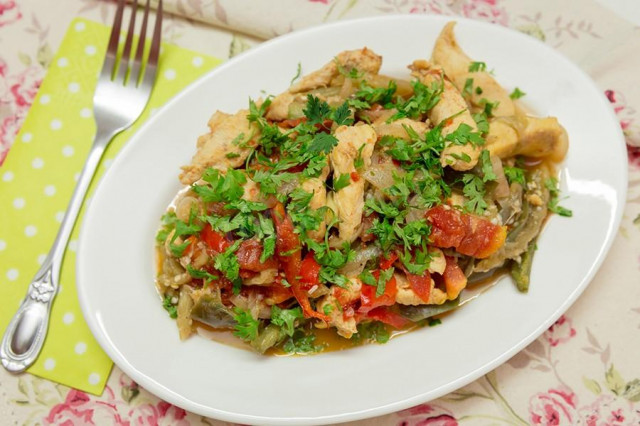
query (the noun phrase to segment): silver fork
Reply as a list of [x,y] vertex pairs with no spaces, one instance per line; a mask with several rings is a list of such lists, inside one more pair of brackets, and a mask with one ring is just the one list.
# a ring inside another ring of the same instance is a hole
[[97,129],[93,144],[74,191],[56,238],[46,258],[30,284],[24,299],[5,332],[0,348],[0,358],[4,367],[9,371],[16,373],[24,371],[37,359],[46,337],[52,301],[57,293],[61,267],[66,247],[87,191],[104,152],[113,137],[133,124],[141,114],[148,101],[155,78],[160,47],[162,15],[162,0],[159,0],[149,54],[145,55],[145,43],[150,4],[147,0],[135,56],[131,58],[137,6],[137,0],[134,0],[127,34],[120,61],[118,60],[119,40],[126,0],[118,0],[118,5],[105,58],[94,95],[94,113]]

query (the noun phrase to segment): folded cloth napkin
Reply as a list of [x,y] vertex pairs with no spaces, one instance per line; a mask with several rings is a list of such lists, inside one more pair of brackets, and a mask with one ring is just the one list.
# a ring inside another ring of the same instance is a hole
[[[31,109],[2,168],[0,184],[0,298],[2,305],[0,312],[0,333],[4,331],[24,296],[27,286],[43,260],[54,238],[95,133],[95,124],[92,118],[92,98],[110,32],[108,27],[83,19],[75,19],[71,24],[39,90]],[[77,296],[75,282],[75,255],[79,226],[75,227],[67,250],[61,274],[60,291],[53,305],[47,340],[37,361],[28,371],[41,377],[94,394],[101,394],[113,363],[94,339],[83,318]],[[218,59],[163,43],[156,83],[149,104],[139,120],[128,130],[117,136],[105,154],[89,194],[120,149],[141,124],[159,107],[190,83],[220,63]]]

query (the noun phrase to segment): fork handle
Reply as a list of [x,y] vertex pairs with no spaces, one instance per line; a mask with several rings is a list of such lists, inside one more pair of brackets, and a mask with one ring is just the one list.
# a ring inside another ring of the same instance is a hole
[[0,346],[0,359],[5,369],[13,373],[18,373],[24,371],[35,362],[43,346],[47,333],[51,308],[53,300],[58,291],[60,272],[66,247],[88,189],[108,143],[118,131],[98,129],[92,147],[79,178],[56,237],[45,260],[29,285],[26,295],[16,313],[7,327]]

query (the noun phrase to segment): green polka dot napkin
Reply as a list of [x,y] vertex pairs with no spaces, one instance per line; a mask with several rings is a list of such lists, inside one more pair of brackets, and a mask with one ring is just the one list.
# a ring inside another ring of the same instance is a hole
[[[2,333],[20,304],[30,281],[44,259],[56,234],[79,173],[90,148],[95,130],[92,114],[92,98],[110,32],[108,27],[83,19],[76,19],[71,24],[56,56],[53,60],[26,119],[0,172],[0,304],[0,329]],[[81,217],[71,237],[61,274],[59,294],[54,301],[47,340],[37,361],[28,371],[38,376],[95,394],[101,394],[113,363],[100,348],[83,319],[77,296],[75,282],[75,265],[78,229]],[[107,151],[88,195],[120,149],[146,118],[191,82],[220,63],[218,59],[166,44],[162,48],[157,80],[148,106],[134,126],[116,137]]]

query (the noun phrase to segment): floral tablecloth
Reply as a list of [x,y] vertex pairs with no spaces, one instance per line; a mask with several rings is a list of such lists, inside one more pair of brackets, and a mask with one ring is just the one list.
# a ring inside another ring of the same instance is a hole
[[[470,385],[439,399],[404,411],[355,423],[387,425],[528,424],[561,425],[639,425],[640,421],[640,119],[640,28],[592,0],[332,0],[283,0],[261,1],[207,0],[166,0],[165,40],[219,58],[229,58],[274,36],[327,21],[390,13],[426,13],[468,17],[510,27],[541,39],[564,54],[591,75],[609,99],[627,139],[629,170],[629,194],[621,228],[606,261],[593,282],[571,309],[537,340],[505,364]],[[93,0],[68,0],[56,2],[0,0],[0,167],[38,91],[39,85],[70,21],[79,16],[110,24],[115,8],[113,2]],[[222,423],[192,414],[155,398],[114,367],[103,395],[95,396],[28,375],[13,376],[0,369],[0,424],[193,425]]]

